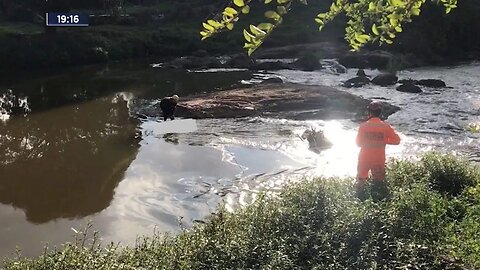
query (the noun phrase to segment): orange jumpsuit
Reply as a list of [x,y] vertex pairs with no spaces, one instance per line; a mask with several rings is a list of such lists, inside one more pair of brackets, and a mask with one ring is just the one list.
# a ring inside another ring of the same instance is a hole
[[385,148],[387,144],[396,145],[400,144],[400,138],[393,128],[388,124],[384,122],[379,117],[373,117],[361,124],[356,139],[356,143],[361,149],[359,155],[357,171],[357,180],[367,180],[369,171],[371,171],[373,179],[378,180],[384,180],[385,174]]

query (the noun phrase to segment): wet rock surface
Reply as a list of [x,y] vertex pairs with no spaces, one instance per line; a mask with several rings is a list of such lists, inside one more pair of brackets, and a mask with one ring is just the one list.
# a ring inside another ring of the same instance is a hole
[[378,75],[374,78],[373,78],[371,82],[376,85],[383,86],[389,86],[397,84],[398,78],[396,75],[388,73],[384,73],[386,74],[382,74]]
[[346,81],[342,84],[344,87],[351,88],[358,88],[366,85],[370,83],[371,82],[369,78],[364,76],[357,76]]
[[402,84],[395,89],[400,92],[413,93],[419,93],[423,92],[420,87],[412,83],[407,82],[403,84]]
[[[325,86],[308,86],[296,84],[262,84],[247,88],[240,88],[211,93],[185,97],[181,99],[176,111],[176,116],[181,117],[198,119],[207,118],[236,118],[260,116],[300,120],[315,119],[347,119],[358,120],[364,116],[366,108],[370,101],[354,95]],[[161,115],[159,104],[150,105],[140,104],[134,112],[141,115],[156,117]],[[385,118],[396,112],[401,108],[385,103],[384,108]]]

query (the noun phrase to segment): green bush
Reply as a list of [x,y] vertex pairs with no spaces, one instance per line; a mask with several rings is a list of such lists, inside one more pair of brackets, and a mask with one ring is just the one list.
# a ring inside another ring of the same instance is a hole
[[80,235],[74,244],[68,244],[58,251],[47,253],[36,259],[15,259],[7,262],[4,269],[263,269],[449,269],[480,268],[480,184],[478,168],[449,156],[428,154],[420,162],[398,161],[389,164],[387,177],[389,196],[384,200],[367,199],[363,201],[358,199],[352,186],[353,179],[317,179],[289,185],[279,194],[262,195],[251,205],[231,213],[220,207],[218,211],[190,230],[185,229],[177,235],[163,235],[156,233],[152,236],[140,239],[134,248],[110,246],[105,249],[97,243],[85,244],[86,232]]

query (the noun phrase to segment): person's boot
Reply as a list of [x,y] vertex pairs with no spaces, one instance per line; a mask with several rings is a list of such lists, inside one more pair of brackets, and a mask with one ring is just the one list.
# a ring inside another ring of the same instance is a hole
[[372,181],[371,190],[371,194],[373,201],[381,201],[389,197],[389,191],[386,182],[383,180],[377,180],[373,179]]
[[357,180],[355,184],[354,185],[355,190],[356,194],[357,197],[362,201],[366,200],[367,199],[366,184],[366,180]]

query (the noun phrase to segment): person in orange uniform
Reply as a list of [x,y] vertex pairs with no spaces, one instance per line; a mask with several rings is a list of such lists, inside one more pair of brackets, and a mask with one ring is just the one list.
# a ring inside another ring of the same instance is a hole
[[398,145],[400,142],[400,138],[393,128],[391,126],[380,119],[381,111],[382,113],[381,103],[374,101],[369,104],[367,108],[369,115],[369,119],[360,125],[356,140],[357,145],[361,148],[358,159],[357,176],[357,180],[356,185],[357,189],[363,189],[369,176],[369,172],[371,172],[373,180],[379,181],[383,181],[385,177],[385,163],[386,159],[385,154],[385,149],[386,145]]

